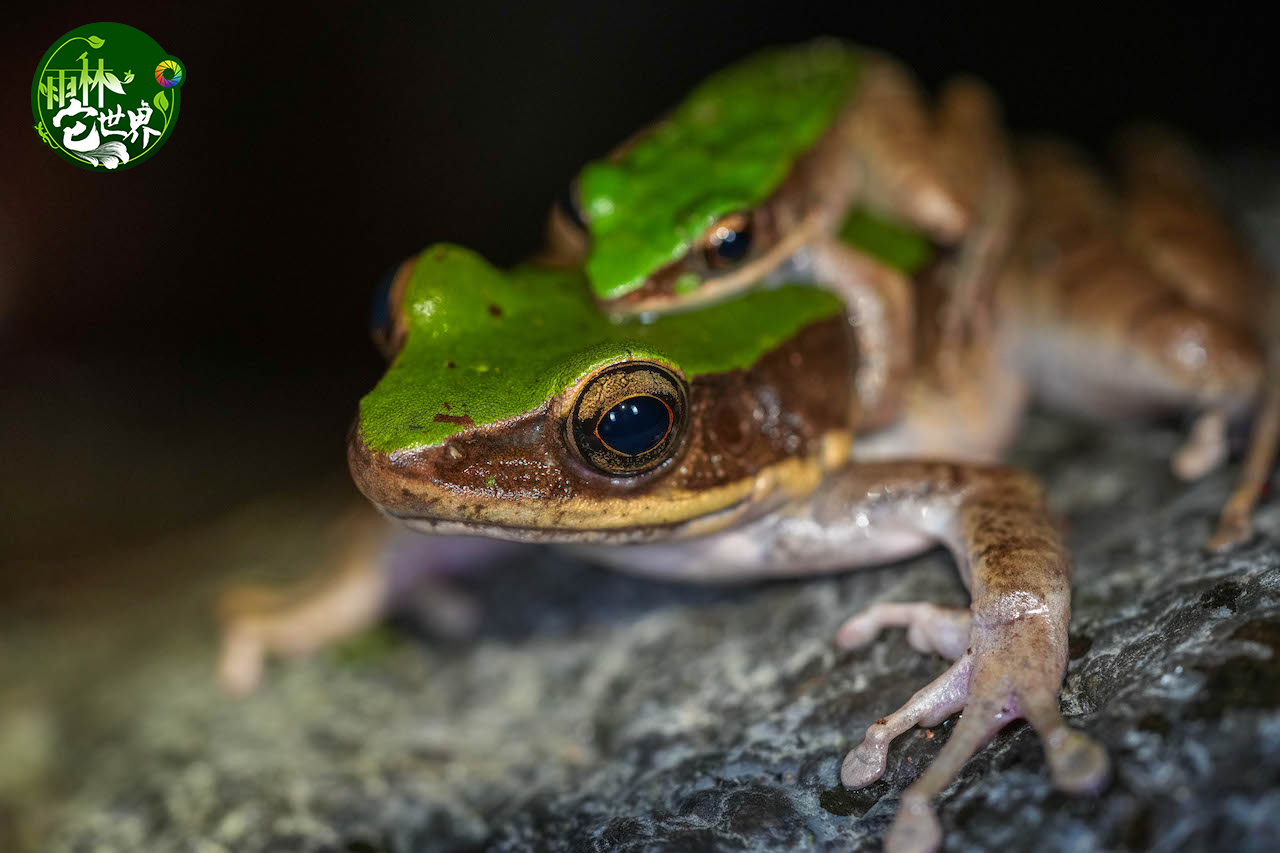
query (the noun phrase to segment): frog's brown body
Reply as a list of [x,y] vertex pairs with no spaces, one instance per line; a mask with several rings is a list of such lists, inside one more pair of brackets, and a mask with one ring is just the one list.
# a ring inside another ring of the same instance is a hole
[[[442,444],[391,455],[371,449],[354,429],[348,453],[357,484],[384,512],[423,532],[575,545],[609,564],[666,577],[709,580],[827,571],[899,558],[941,542],[951,550],[973,598],[969,610],[951,611],[920,603],[875,605],[843,626],[838,639],[845,646],[867,642],[885,625],[907,626],[914,646],[947,656],[952,666],[899,710],[873,724],[841,768],[844,784],[861,787],[881,777],[890,740],[918,723],[930,724],[963,709],[964,715],[933,765],[908,789],[887,846],[896,851],[933,849],[941,836],[928,801],[954,778],[963,762],[1009,720],[1026,717],[1043,739],[1056,784],[1069,791],[1094,790],[1107,776],[1102,747],[1065,726],[1056,704],[1067,655],[1070,561],[1034,478],[993,464],[1012,437],[1030,395],[1101,417],[1190,410],[1200,421],[1174,467],[1190,477],[1222,460],[1223,425],[1258,401],[1264,386],[1259,272],[1214,211],[1178,143],[1148,135],[1131,148],[1127,202],[1115,198],[1072,152],[1053,143],[1028,144],[1012,159],[990,96],[970,80],[948,87],[933,118],[903,72],[887,60],[868,71],[860,96],[761,209],[770,235],[763,253],[689,297],[675,292],[675,270],[660,270],[614,310],[666,310],[770,281],[808,279],[844,296],[852,323],[823,321],[799,332],[749,369],[691,381],[688,436],[668,465],[636,479],[603,478],[581,468],[564,449],[564,419],[581,383],[515,421],[465,429]],[[296,651],[354,629],[376,617],[395,590],[387,575],[362,556],[323,594],[300,607],[271,600],[238,610],[228,632],[223,674],[236,687],[256,681],[265,650]],[[913,282],[834,239],[837,222],[854,202],[872,204],[925,230],[949,249]],[[1239,536],[1268,460],[1275,425],[1264,418],[1227,536]],[[581,260],[584,235],[553,218],[551,258],[571,265]]]

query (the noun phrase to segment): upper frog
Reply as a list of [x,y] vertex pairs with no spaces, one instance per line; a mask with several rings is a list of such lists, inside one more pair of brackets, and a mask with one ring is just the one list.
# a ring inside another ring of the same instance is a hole
[[782,271],[781,280],[795,280],[783,267],[817,242],[835,234],[850,215],[884,224],[901,246],[890,254],[910,260],[908,272],[930,255],[928,238],[951,243],[964,231],[967,209],[933,163],[926,122],[909,75],[890,58],[831,39],[760,52],[708,78],[665,116],[580,172],[570,204],[552,214],[550,254],[570,266],[582,264],[596,298],[612,313],[633,313],[696,305],[740,291]]
[[672,113],[610,160],[589,164],[578,179],[579,203],[590,229],[591,247],[585,267],[593,289],[600,299],[615,299],[640,288],[652,273],[686,255],[712,224],[731,213],[753,209],[784,181],[798,156],[811,149],[852,96],[860,65],[856,53],[837,42],[825,41],[802,47],[767,50],[713,75],[694,90]]
[[504,273],[467,250],[437,245],[405,264],[390,291],[392,331],[385,337],[395,360],[379,384],[363,399],[348,453],[359,487],[386,511],[433,527],[523,538],[574,538],[577,531],[609,531],[623,539],[643,535],[647,527],[693,521],[733,507],[747,508],[776,490],[813,488],[825,467],[844,461],[856,412],[851,387],[853,358],[842,308],[836,297],[808,285],[753,291],[701,310],[663,317],[653,322],[612,321],[598,311],[581,273],[527,265]]

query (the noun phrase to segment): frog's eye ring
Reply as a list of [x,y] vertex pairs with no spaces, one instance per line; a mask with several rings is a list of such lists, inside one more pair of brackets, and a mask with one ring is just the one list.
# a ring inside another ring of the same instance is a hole
[[580,231],[585,232],[589,229],[583,215],[579,201],[577,180],[566,186],[556,198],[556,206],[567,222]]
[[737,267],[750,256],[752,245],[752,218],[746,213],[735,213],[721,219],[708,229],[702,240],[701,253],[703,262],[710,271],[723,272]]
[[650,471],[672,457],[678,448],[686,426],[687,394],[683,380],[667,367],[648,362],[632,362],[610,368],[591,378],[579,394],[569,418],[569,433],[577,453],[591,467],[609,476],[631,477]]

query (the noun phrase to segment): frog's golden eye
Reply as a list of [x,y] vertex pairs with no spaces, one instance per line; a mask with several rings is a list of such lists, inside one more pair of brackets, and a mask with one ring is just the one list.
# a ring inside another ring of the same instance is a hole
[[654,469],[673,456],[679,448],[686,424],[687,394],[683,380],[668,368],[649,362],[632,362],[609,368],[588,381],[578,396],[569,419],[569,435],[577,452],[588,465],[609,476],[635,476]]
[[701,249],[702,259],[709,270],[719,272],[731,269],[739,265],[749,257],[752,244],[752,224],[750,215],[746,213],[735,213],[721,219],[709,228],[703,238]]

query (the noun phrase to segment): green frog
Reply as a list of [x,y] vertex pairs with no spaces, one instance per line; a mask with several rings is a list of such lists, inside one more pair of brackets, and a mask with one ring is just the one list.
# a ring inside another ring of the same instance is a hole
[[[1188,410],[1201,416],[1174,466],[1193,476],[1221,462],[1222,426],[1265,396],[1260,337],[1231,293],[1250,294],[1260,274],[1209,203],[1182,144],[1151,131],[1130,142],[1128,195],[1115,196],[1073,150],[1047,141],[1010,153],[988,93],[971,80],[947,88],[934,117],[896,64],[863,50],[821,42],[763,53],[713,78],[664,120],[582,174],[575,203],[552,214],[550,249],[536,261],[502,271],[460,246],[435,245],[400,267],[381,301],[376,339],[393,363],[361,404],[347,447],[355,483],[386,517],[427,536],[407,570],[361,538],[329,584],[301,602],[278,596],[241,596],[228,613],[221,676],[234,689],[252,687],[268,652],[301,652],[367,625],[412,584],[534,542],[574,549],[601,563],[653,576],[706,582],[821,573],[894,561],[941,544],[950,550],[972,598],[967,610],[922,603],[874,603],[841,626],[835,641],[846,648],[867,643],[886,627],[906,627],[913,647],[948,658],[950,666],[898,710],[872,723],[841,766],[843,784],[860,788],[880,778],[894,737],[964,712],[935,760],[906,791],[885,845],[889,851],[936,850],[942,833],[930,801],[1005,724],[1022,717],[1039,733],[1055,785],[1068,792],[1097,792],[1109,775],[1106,749],[1062,720],[1057,698],[1067,661],[1071,561],[1034,477],[997,464],[1031,395],[1105,418]],[[1233,518],[1245,518],[1271,446],[1265,406]],[[907,102],[914,120],[865,119],[864,107]]]

